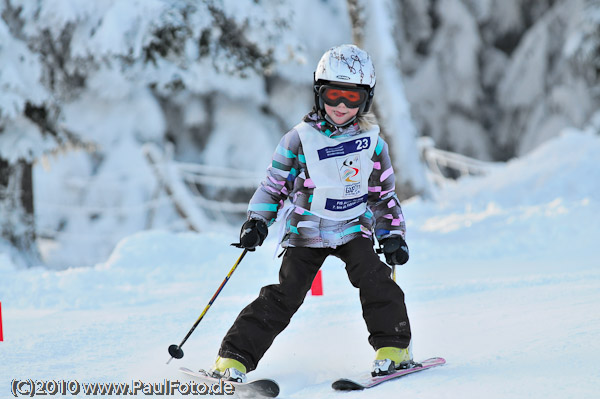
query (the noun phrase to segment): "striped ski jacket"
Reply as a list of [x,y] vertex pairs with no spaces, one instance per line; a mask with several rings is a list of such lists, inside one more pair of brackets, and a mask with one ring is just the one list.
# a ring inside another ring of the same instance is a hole
[[[279,214],[281,218],[285,216],[284,229],[280,238],[282,247],[296,246],[294,247],[334,248],[346,243],[359,236],[370,238],[374,235],[379,241],[394,234],[405,236],[406,226],[400,203],[395,193],[395,178],[386,142],[379,136],[372,158],[373,168],[368,180],[367,208],[363,214],[351,220],[332,220],[319,217],[311,212],[311,201],[314,185],[308,171],[304,150],[298,131],[294,128],[283,136],[274,153],[272,163],[268,168],[266,178],[257,189],[249,203],[248,218],[264,220],[269,226],[274,223]],[[336,128],[324,121],[317,118],[316,113],[311,112],[302,119],[314,129],[314,134],[322,134],[335,139],[345,139],[361,133],[360,126],[356,123],[344,128]],[[291,201],[286,206],[286,200]]]

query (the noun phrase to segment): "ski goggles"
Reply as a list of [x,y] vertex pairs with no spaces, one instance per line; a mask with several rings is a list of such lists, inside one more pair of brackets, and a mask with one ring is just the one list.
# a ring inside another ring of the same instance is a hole
[[368,93],[365,89],[358,87],[346,87],[327,85],[322,85],[319,89],[319,96],[325,104],[332,106],[336,106],[343,102],[348,108],[357,108],[364,104],[368,97]]

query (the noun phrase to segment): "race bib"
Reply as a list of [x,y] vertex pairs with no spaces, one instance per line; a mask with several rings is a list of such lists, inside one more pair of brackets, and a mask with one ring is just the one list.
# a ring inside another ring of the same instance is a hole
[[315,185],[311,203],[310,212],[327,219],[338,220],[348,220],[359,216],[365,212],[368,195],[368,181],[373,169],[372,157],[378,140],[379,130],[378,126],[354,136],[349,137],[331,138],[322,134],[303,121],[296,128],[299,134],[302,144],[307,167],[310,177]]

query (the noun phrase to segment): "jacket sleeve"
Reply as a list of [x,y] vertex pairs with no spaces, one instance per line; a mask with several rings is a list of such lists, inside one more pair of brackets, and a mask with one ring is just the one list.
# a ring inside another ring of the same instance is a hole
[[257,189],[250,201],[248,209],[248,218],[263,220],[269,226],[275,221],[279,210],[283,207],[285,201],[293,188],[294,181],[298,173],[298,152],[300,141],[298,134],[296,130],[292,130],[283,136],[274,153],[271,164],[267,169],[266,178]]
[[400,203],[395,192],[395,177],[388,149],[387,143],[380,137],[377,144],[373,158],[374,166],[369,181],[368,205],[373,215],[375,235],[379,241],[392,235],[398,234],[405,238],[406,226]]

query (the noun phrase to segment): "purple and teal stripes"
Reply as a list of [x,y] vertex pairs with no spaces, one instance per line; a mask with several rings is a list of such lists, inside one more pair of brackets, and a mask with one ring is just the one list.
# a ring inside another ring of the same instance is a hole
[[[376,238],[381,239],[393,234],[405,235],[405,223],[400,204],[395,194],[395,177],[388,151],[387,143],[381,138],[378,139],[373,156],[373,170],[369,179],[367,211],[358,218],[346,221],[334,221],[321,218],[311,212],[312,196],[315,185],[308,171],[301,141],[296,130],[292,128],[280,141],[274,152],[272,162],[268,169],[266,178],[251,199],[248,209],[248,217],[262,219],[270,225],[274,222],[285,201],[289,199],[295,206],[285,222],[286,237],[281,246],[329,247],[342,245],[358,236],[371,237],[374,231]],[[357,124],[344,129],[329,130],[326,134],[332,137],[347,137],[361,133]],[[315,134],[323,133],[321,122],[314,122],[309,116],[304,119],[315,128]]]

